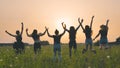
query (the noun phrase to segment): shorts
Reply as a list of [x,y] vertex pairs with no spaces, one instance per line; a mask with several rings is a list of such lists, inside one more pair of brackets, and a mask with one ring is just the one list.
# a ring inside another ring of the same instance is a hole
[[93,43],[91,38],[87,39],[85,41],[86,46],[87,45],[92,45],[92,43]]
[[61,52],[61,45],[59,44],[54,44],[54,48],[53,51],[56,52],[56,51]]
[[70,50],[73,46],[74,49],[77,49],[76,41],[70,41],[69,44],[69,45]]
[[16,42],[13,44],[13,48],[16,49],[24,49],[24,45],[25,46],[23,42]]
[[39,49],[41,49],[41,45],[40,42],[35,42],[34,45],[34,50]]
[[108,39],[106,38],[101,38],[100,40],[100,44],[108,44]]

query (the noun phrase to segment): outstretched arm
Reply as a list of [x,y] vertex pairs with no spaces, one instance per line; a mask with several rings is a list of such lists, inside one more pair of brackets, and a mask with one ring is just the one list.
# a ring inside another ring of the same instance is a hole
[[81,27],[83,30],[84,32],[85,30],[82,24],[83,22],[83,18],[80,22],[80,18],[78,18],[78,22],[79,22]]
[[106,26],[108,27],[109,18],[106,22]]
[[45,35],[46,31],[45,29],[44,33],[39,33],[39,36],[41,36]]
[[28,34],[28,29],[26,29],[26,33],[28,37],[32,37],[32,35]]
[[21,32],[21,36],[23,33],[24,26],[22,21],[21,26],[22,24]]
[[94,17],[93,15],[92,17],[90,25],[91,30],[92,29],[92,25]]
[[47,33],[49,37],[53,37],[53,35],[50,35],[49,31],[47,29]]
[[15,37],[17,36],[10,33],[6,30],[5,32],[11,36]]
[[100,34],[99,32],[93,40],[94,41]]

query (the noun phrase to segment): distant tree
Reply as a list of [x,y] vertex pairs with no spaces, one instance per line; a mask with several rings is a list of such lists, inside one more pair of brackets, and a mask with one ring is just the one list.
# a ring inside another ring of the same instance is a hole
[[49,42],[47,41],[41,41],[41,44],[44,45],[49,45]]
[[116,42],[120,42],[120,35],[116,40]]

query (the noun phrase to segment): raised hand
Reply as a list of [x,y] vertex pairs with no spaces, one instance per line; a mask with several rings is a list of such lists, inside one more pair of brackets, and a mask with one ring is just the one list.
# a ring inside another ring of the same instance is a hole
[[109,20],[109,18],[107,21],[108,24]]
[[92,20],[94,17],[95,16],[92,16]]
[[106,22],[106,26],[108,26],[109,18]]
[[7,30],[4,31],[7,33]]
[[48,32],[48,29],[45,25],[45,28]]
[[78,21],[80,24],[80,18],[79,16]]
[[28,32],[28,28],[27,27],[26,32]]
[[83,19],[82,18],[80,22],[80,18],[79,16],[78,21],[81,25],[83,23]]
[[23,22],[20,23],[23,25]]
[[65,25],[63,21],[62,23],[61,23],[63,28],[66,29],[66,23]]
[[84,20],[82,18],[81,22],[82,24]]

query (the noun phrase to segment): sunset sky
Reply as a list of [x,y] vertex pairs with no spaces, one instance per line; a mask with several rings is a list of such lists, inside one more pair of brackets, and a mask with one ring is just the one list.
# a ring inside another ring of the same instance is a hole
[[[44,32],[45,28],[45,26],[49,27],[49,30],[50,34],[54,34],[55,29],[58,29],[60,32],[61,34],[63,31],[63,27],[62,29],[61,23],[64,22],[67,24],[67,28],[68,30],[71,25],[75,26],[75,28],[79,25],[78,21],[78,17],[83,18],[84,20],[83,24],[84,26],[88,24],[89,26],[91,19],[91,18],[93,15],[95,16],[93,24],[93,33],[92,38],[94,38],[98,32],[101,24],[105,24],[107,19],[110,19],[109,25],[109,29],[108,38],[110,42],[113,41],[115,41],[116,38],[120,36],[120,0],[0,0],[0,43],[10,43],[15,41],[15,38],[12,37],[5,33],[5,29],[6,30],[14,35],[16,30],[21,30],[21,22],[25,23],[24,24],[23,42],[32,43],[34,43],[33,42],[32,38],[27,37],[25,30],[27,28],[29,29],[29,33],[32,33],[33,29],[37,29],[39,33],[40,32]],[[85,36],[81,28],[81,26],[77,33],[77,39],[76,39],[78,43],[80,42],[84,42],[85,38]],[[64,43],[68,43],[69,41],[68,33],[66,31],[66,34],[62,37],[61,42]],[[53,43],[53,39],[48,37],[47,34],[44,36],[39,38],[42,40],[47,40],[51,43]],[[99,40],[99,38],[96,39]]]

